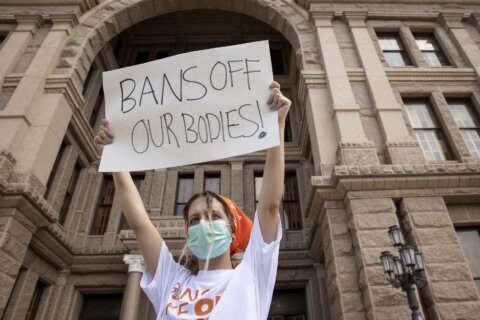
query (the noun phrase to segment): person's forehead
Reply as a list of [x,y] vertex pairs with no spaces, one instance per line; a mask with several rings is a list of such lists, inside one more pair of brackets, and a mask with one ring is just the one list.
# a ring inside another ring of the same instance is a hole
[[[206,197],[202,197],[195,199],[190,206],[189,215],[195,212],[199,212],[206,211],[208,208],[207,204]],[[212,203],[212,209],[217,210],[221,212],[225,212],[222,204],[217,199],[213,198],[212,197],[213,202]]]

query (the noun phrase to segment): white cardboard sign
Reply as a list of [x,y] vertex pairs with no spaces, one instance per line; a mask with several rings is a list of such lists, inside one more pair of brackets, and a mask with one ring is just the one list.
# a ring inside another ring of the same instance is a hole
[[104,147],[99,172],[137,171],[178,166],[203,162],[235,156],[279,145],[278,116],[276,111],[272,111],[266,102],[270,93],[269,86],[273,80],[268,41],[261,41],[252,43],[186,53],[156,61],[102,73],[106,105],[106,117],[115,136],[114,142]]

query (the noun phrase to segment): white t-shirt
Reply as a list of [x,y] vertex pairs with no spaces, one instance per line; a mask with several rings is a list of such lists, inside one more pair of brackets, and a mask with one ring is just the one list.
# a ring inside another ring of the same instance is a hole
[[140,285],[153,305],[157,314],[157,320],[164,319],[170,320],[174,319],[245,320],[262,320],[267,318],[274,288],[278,263],[279,248],[282,232],[280,218],[278,223],[276,240],[267,245],[263,240],[256,213],[251,235],[241,263],[234,270],[223,270],[199,271],[198,275],[192,275],[190,271],[175,261],[164,242],[161,251],[156,271],[153,280],[147,268],[143,274]]

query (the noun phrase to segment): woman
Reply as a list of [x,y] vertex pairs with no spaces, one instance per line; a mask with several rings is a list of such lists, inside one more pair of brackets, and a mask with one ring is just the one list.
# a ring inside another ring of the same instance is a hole
[[[258,204],[253,225],[249,224],[246,216],[237,205],[228,199],[209,192],[194,195],[187,204],[184,216],[188,247],[198,261],[199,274],[195,274],[174,260],[161,236],[149,218],[133,180],[128,172],[113,173],[116,192],[125,216],[136,236],[139,248],[143,255],[146,267],[140,285],[152,303],[157,314],[157,319],[262,320],[267,318],[275,282],[280,240],[282,231],[278,212],[283,190],[284,168],[284,127],[291,101],[282,95],[279,83],[273,82],[270,87],[271,94],[267,102],[271,108],[277,110],[281,144],[268,150]],[[103,119],[99,134],[93,139],[100,148],[113,141],[113,134],[109,128],[107,122]],[[244,252],[242,262],[234,269],[232,264],[231,255],[239,250]]]

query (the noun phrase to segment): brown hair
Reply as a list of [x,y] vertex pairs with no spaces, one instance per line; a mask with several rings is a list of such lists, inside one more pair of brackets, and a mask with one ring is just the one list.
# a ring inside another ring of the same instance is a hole
[[[185,207],[184,206],[183,216],[186,229],[188,230],[188,214],[191,206],[194,201],[205,196],[209,210],[208,215],[210,221],[211,209],[211,204],[210,199],[214,198],[219,201],[222,205],[227,216],[231,227],[232,233],[235,234],[235,227],[234,220],[232,214],[225,201],[219,195],[214,192],[206,190],[202,192],[195,194],[189,199]],[[184,249],[180,257],[179,264],[185,256],[185,267],[189,269],[193,274],[197,274],[199,270],[199,266],[198,259],[194,255],[190,253],[186,254],[187,245],[185,244]],[[235,268],[242,260],[232,256],[229,258],[231,259],[232,267]]]

